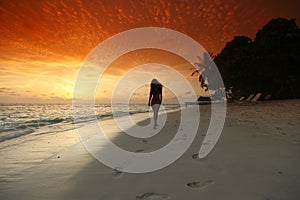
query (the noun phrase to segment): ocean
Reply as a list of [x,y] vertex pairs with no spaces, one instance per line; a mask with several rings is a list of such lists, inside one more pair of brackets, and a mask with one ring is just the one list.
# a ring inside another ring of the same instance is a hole
[[[55,133],[75,129],[74,114],[74,110],[72,109],[72,105],[68,104],[64,105],[42,105],[38,104],[36,105],[0,105],[0,143],[7,140],[17,139],[18,138],[30,134],[37,135]],[[76,120],[76,123],[84,123],[92,121],[96,118],[100,120],[110,119],[113,117],[119,117],[127,114],[126,110],[128,109],[130,115],[149,112],[149,107],[145,105],[130,105],[129,107],[124,105],[118,105],[117,113],[112,114],[112,110],[110,105],[95,105],[95,116],[86,115],[84,107],[75,111],[82,117]],[[175,109],[179,107],[178,105],[164,105],[165,110]]]

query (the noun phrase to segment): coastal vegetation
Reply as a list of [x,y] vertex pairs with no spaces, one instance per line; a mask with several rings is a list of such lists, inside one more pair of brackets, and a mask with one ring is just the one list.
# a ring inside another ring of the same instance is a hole
[[[300,80],[298,76],[300,75],[300,30],[296,23],[295,19],[276,18],[271,20],[258,31],[254,39],[252,39],[247,36],[235,36],[231,41],[227,42],[225,46],[218,55],[214,55],[210,54],[218,68],[222,76],[227,93],[230,92],[233,99],[238,99],[242,96],[246,96],[252,93],[261,93],[265,96],[271,94],[273,99],[285,99],[300,98],[300,89],[299,91]],[[200,85],[205,91],[210,83],[215,81],[204,78],[209,69],[204,67],[202,71],[198,71]]]

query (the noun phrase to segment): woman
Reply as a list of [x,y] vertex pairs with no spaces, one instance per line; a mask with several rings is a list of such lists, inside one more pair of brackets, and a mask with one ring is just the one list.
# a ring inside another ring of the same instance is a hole
[[157,79],[153,79],[151,82],[150,94],[148,104],[148,106],[152,106],[152,107],[154,114],[154,130],[157,126],[158,111],[159,111],[162,100],[162,86],[158,81]]

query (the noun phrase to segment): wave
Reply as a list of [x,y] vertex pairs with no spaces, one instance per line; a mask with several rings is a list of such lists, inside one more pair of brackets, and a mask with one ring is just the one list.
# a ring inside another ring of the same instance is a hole
[[[128,114],[133,115],[139,113],[143,113],[148,112],[148,110],[135,108],[135,110],[130,110],[129,112],[121,111],[115,112],[114,114],[108,111],[93,115],[87,115],[83,110],[81,114],[76,114],[81,117],[76,117],[76,121],[72,114],[71,110],[66,110],[66,113],[63,113],[59,116],[52,114],[43,114],[44,118],[25,116],[22,112],[19,116],[12,118],[10,113],[5,117],[2,116],[0,120],[0,142],[1,142],[34,133],[38,135],[69,130],[75,128],[74,123],[78,124],[90,122],[95,120],[104,119],[109,119],[113,117],[121,117]],[[34,112],[31,108],[27,113]],[[38,117],[42,114],[38,113]]]
[[27,130],[22,130],[11,132],[8,133],[8,134],[0,136],[0,142],[4,142],[3,141],[12,139],[27,135],[36,132],[32,129],[25,129]]
[[[74,111],[71,105],[4,105],[0,106],[0,142],[16,138],[30,134],[40,135],[43,134],[47,134],[55,132],[60,132],[70,130],[75,128],[75,124],[82,124],[94,121],[95,120],[101,120],[110,119],[114,117],[121,117],[129,114],[130,115],[149,112],[149,107],[142,105],[132,105],[128,107],[128,105],[120,105],[115,109],[118,111],[113,114],[111,106],[105,105],[95,105],[95,113],[90,114],[90,107],[82,106],[76,109],[76,112],[74,116]],[[174,105],[170,105],[164,108],[173,109],[179,106]]]

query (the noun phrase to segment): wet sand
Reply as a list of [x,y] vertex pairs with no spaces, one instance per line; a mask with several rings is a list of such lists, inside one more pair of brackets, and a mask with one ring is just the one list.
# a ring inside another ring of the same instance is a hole
[[[41,135],[18,145],[10,145],[9,141],[1,143],[1,160],[0,199],[129,199],[196,199],[228,199],[259,200],[300,199],[300,132],[300,100],[284,100],[259,103],[239,104],[229,104],[224,128],[221,137],[212,152],[203,159],[199,159],[197,155],[206,132],[210,116],[209,106],[202,106],[200,126],[196,137],[191,146],[180,158],[170,165],[160,170],[148,173],[136,174],[123,172],[109,168],[98,161],[89,154],[80,141],[76,130],[47,135]],[[168,114],[166,123],[161,132],[155,136],[147,139],[133,138],[125,135],[117,129],[110,128],[114,122],[110,121],[101,122],[103,126],[111,130],[111,139],[118,146],[131,152],[150,152],[166,145],[174,136],[178,129],[180,121],[180,112],[173,112]],[[139,125],[147,125],[149,121],[146,114],[134,117]],[[194,106],[187,109],[195,109]]]

